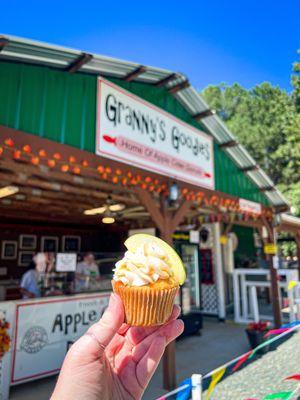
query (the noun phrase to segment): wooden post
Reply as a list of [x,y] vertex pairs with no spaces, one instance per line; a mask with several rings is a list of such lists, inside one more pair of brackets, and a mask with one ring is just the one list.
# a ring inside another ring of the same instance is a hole
[[[278,281],[278,275],[277,270],[274,266],[273,255],[269,254],[265,254],[266,258],[270,267],[271,282],[272,300],[272,304],[274,320],[274,324],[276,328],[280,328],[282,324],[280,297]],[[272,224],[268,222],[264,217],[263,219],[264,224],[267,229],[268,233],[268,239],[271,243],[275,243],[275,239],[274,230]]]
[[297,235],[295,235],[296,248],[296,252],[298,260],[298,280],[300,280],[300,235],[295,234]]
[[[160,233],[160,237],[170,245],[173,245],[172,235],[181,221],[185,216],[190,207],[193,202],[186,201],[182,202],[178,209],[172,213],[167,209],[165,199],[161,198],[160,208],[159,209],[155,201],[148,192],[139,188],[135,188],[136,192],[140,200],[151,216]],[[163,358],[163,388],[170,391],[176,387],[176,371],[175,348],[175,341],[167,345]]]

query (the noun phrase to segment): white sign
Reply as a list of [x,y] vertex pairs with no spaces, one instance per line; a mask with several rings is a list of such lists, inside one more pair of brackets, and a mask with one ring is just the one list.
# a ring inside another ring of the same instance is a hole
[[56,271],[61,272],[74,272],[76,271],[77,259],[77,255],[74,253],[57,253],[56,260]]
[[13,357],[12,372],[12,384],[17,384],[55,374],[59,372],[66,353],[71,344],[84,334],[90,326],[99,320],[108,304],[110,293],[105,293],[96,295],[85,295],[73,297],[55,298],[49,300],[21,303],[17,304],[16,334]]
[[262,208],[260,204],[258,203],[243,199],[239,199],[239,206],[241,211],[247,212],[260,215],[262,212]]
[[200,242],[200,232],[197,230],[191,230],[189,233],[189,239],[190,243],[197,244]]
[[96,154],[132,165],[204,187],[214,189],[214,174],[213,139],[201,131],[183,122],[172,115],[135,95],[99,77],[98,84],[97,123],[96,132]]
[[9,398],[10,377],[11,373],[11,362],[13,350],[12,348],[13,344],[13,338],[15,315],[15,304],[12,302],[0,302],[0,318],[1,320],[5,319],[9,323],[10,327],[8,330],[8,333],[11,339],[10,350],[1,358],[0,356],[0,400],[8,400]]

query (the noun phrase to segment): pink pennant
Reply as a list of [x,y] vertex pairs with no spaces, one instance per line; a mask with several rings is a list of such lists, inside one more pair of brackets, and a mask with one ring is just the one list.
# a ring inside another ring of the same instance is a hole
[[300,381],[300,374],[294,374],[296,375],[292,375],[285,378],[284,380],[293,380]]
[[278,329],[274,329],[267,332],[264,336],[265,338],[270,336],[273,335],[278,335],[291,329],[289,328],[280,328]]

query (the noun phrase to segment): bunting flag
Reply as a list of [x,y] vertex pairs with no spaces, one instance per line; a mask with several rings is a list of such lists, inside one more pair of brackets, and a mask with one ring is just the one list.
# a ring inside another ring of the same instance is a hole
[[281,329],[282,328],[291,328],[297,325],[300,325],[300,320],[299,320],[286,324],[282,325]]
[[187,387],[176,395],[176,400],[189,400],[191,396],[192,383],[191,378],[188,378],[182,382],[179,387],[179,388],[185,386]]
[[206,399],[207,400],[209,400],[214,389],[217,384],[222,378],[225,373],[226,369],[226,367],[223,367],[223,368],[216,371],[212,374],[212,376],[210,384],[207,392]]
[[263,400],[289,400],[293,396],[293,392],[289,391],[289,392],[284,391],[286,392],[281,392],[270,394],[264,397]]
[[249,359],[253,358],[254,356],[257,352],[257,351],[266,346],[270,343],[272,343],[274,340],[274,338],[270,338],[272,339],[269,339],[265,341],[254,349],[251,354],[250,353]]
[[266,338],[272,335],[278,335],[289,330],[291,328],[280,328],[278,329],[274,329],[267,332],[264,336]]
[[233,366],[232,371],[233,372],[235,372],[241,365],[245,363],[252,352],[253,351],[250,351],[246,353],[237,361],[237,363]]
[[294,374],[296,375],[292,375],[285,378],[284,380],[293,380],[300,381],[300,374]]
[[288,290],[290,290],[294,288],[296,286],[297,286],[298,283],[296,281],[292,280],[291,280],[288,285]]

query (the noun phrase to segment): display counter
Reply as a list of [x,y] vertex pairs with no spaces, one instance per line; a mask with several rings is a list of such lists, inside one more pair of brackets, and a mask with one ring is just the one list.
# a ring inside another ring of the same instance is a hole
[[10,324],[9,334],[11,338],[11,347],[9,352],[5,354],[1,361],[0,378],[0,400],[8,399],[8,391],[9,385],[15,385],[59,373],[65,355],[72,343],[85,333],[89,326],[99,320],[108,304],[110,291],[94,293],[85,293],[67,296],[62,296],[46,298],[0,302],[0,312]]

